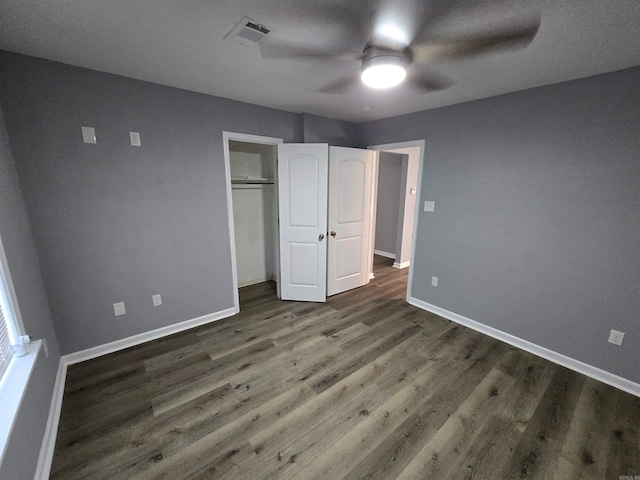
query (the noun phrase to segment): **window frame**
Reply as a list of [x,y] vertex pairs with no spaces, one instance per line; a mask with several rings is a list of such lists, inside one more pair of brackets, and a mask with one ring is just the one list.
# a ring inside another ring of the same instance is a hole
[[[42,340],[25,344],[27,354],[20,356],[14,354],[10,360],[6,369],[0,379],[0,405],[2,405],[2,415],[0,415],[0,465],[2,464],[17,416],[42,345]],[[1,236],[0,237],[0,294],[3,298],[3,311],[8,320],[11,343],[20,343],[20,337],[26,335],[21,313],[14,286],[11,276]]]
[[19,337],[26,334],[22,317],[10,272],[1,235],[0,235],[0,296],[4,297],[4,305],[7,311],[3,310],[7,318],[9,324],[10,336],[13,328],[14,342],[17,342]]

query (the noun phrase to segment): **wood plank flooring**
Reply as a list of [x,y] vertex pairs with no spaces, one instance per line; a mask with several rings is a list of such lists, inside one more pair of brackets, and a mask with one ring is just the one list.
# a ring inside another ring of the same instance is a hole
[[376,256],[376,277],[369,286],[334,296],[325,305],[278,301],[271,282],[241,289],[241,314],[218,322],[69,367],[51,477],[64,480],[241,479],[616,479],[640,474],[640,399],[413,307],[404,301],[408,271],[393,269],[390,260]]

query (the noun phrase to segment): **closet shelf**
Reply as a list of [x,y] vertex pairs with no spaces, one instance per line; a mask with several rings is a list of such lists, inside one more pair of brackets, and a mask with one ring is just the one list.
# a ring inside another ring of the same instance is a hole
[[274,178],[259,178],[239,177],[231,177],[231,184],[274,184]]

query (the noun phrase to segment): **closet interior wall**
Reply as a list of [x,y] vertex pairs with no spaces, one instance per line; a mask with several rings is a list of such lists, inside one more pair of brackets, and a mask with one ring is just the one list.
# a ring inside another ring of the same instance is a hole
[[275,279],[277,254],[277,196],[275,179],[276,163],[276,150],[274,146],[236,141],[229,141],[230,167],[232,186],[232,194],[238,286],[241,287]]

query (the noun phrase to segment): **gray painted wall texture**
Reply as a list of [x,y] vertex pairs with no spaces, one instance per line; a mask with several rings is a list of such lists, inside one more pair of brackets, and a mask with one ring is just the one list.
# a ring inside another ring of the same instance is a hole
[[[51,349],[49,360],[40,357],[23,403],[0,478],[31,478],[37,459],[59,356],[46,299],[64,354],[232,307],[233,301],[222,142],[222,130],[279,137],[289,142],[318,141],[355,146],[427,139],[421,200],[436,200],[436,213],[420,213],[412,296],[635,381],[640,381],[640,321],[640,253],[638,249],[640,193],[640,68],[360,125],[288,113],[8,53],[0,53],[0,103],[3,107],[15,164],[2,131],[0,149],[0,227],[27,329],[36,338],[47,338]],[[81,125],[96,127],[98,145],[81,143]],[[606,342],[610,327],[628,333],[620,348]],[[128,315],[114,318],[111,303],[125,301]],[[142,148],[129,146],[129,130],[141,133]],[[152,308],[151,294],[162,293],[164,306]],[[437,288],[429,286],[432,274],[441,279]]]
[[[69,353],[233,307],[232,282],[222,138],[222,130],[284,138],[288,142],[302,140],[300,115],[251,105],[4,52],[0,57],[0,96],[50,306],[63,353]],[[96,128],[97,144],[82,144],[81,125]],[[142,147],[130,147],[128,131],[140,132]],[[125,301],[126,315],[114,317],[112,303]],[[163,306],[153,308],[151,295],[162,294]]]
[[380,152],[379,157],[378,185],[376,211],[375,239],[374,243],[375,249],[396,255],[396,239],[398,231],[398,225],[401,195],[401,183],[402,177],[403,155],[385,152]]
[[357,148],[361,146],[359,135],[359,125],[351,122],[342,121],[305,113],[302,114],[304,136],[303,143],[327,143],[332,146],[353,147]]
[[[629,379],[640,380],[640,210],[640,67],[613,73],[364,124],[361,133],[365,145],[420,139],[427,140],[420,205],[425,200],[435,200],[435,213],[424,213],[420,207],[412,296]],[[627,333],[622,348],[606,343],[611,327]],[[431,276],[439,276],[439,287],[430,287]]]
[[46,339],[49,347],[49,358],[41,351],[35,366],[9,442],[0,470],[0,479],[31,479],[34,475],[48,414],[59,358],[59,349],[48,306],[27,214],[20,189],[13,156],[11,152],[2,113],[0,109],[0,232],[9,268],[26,331],[33,339]]

